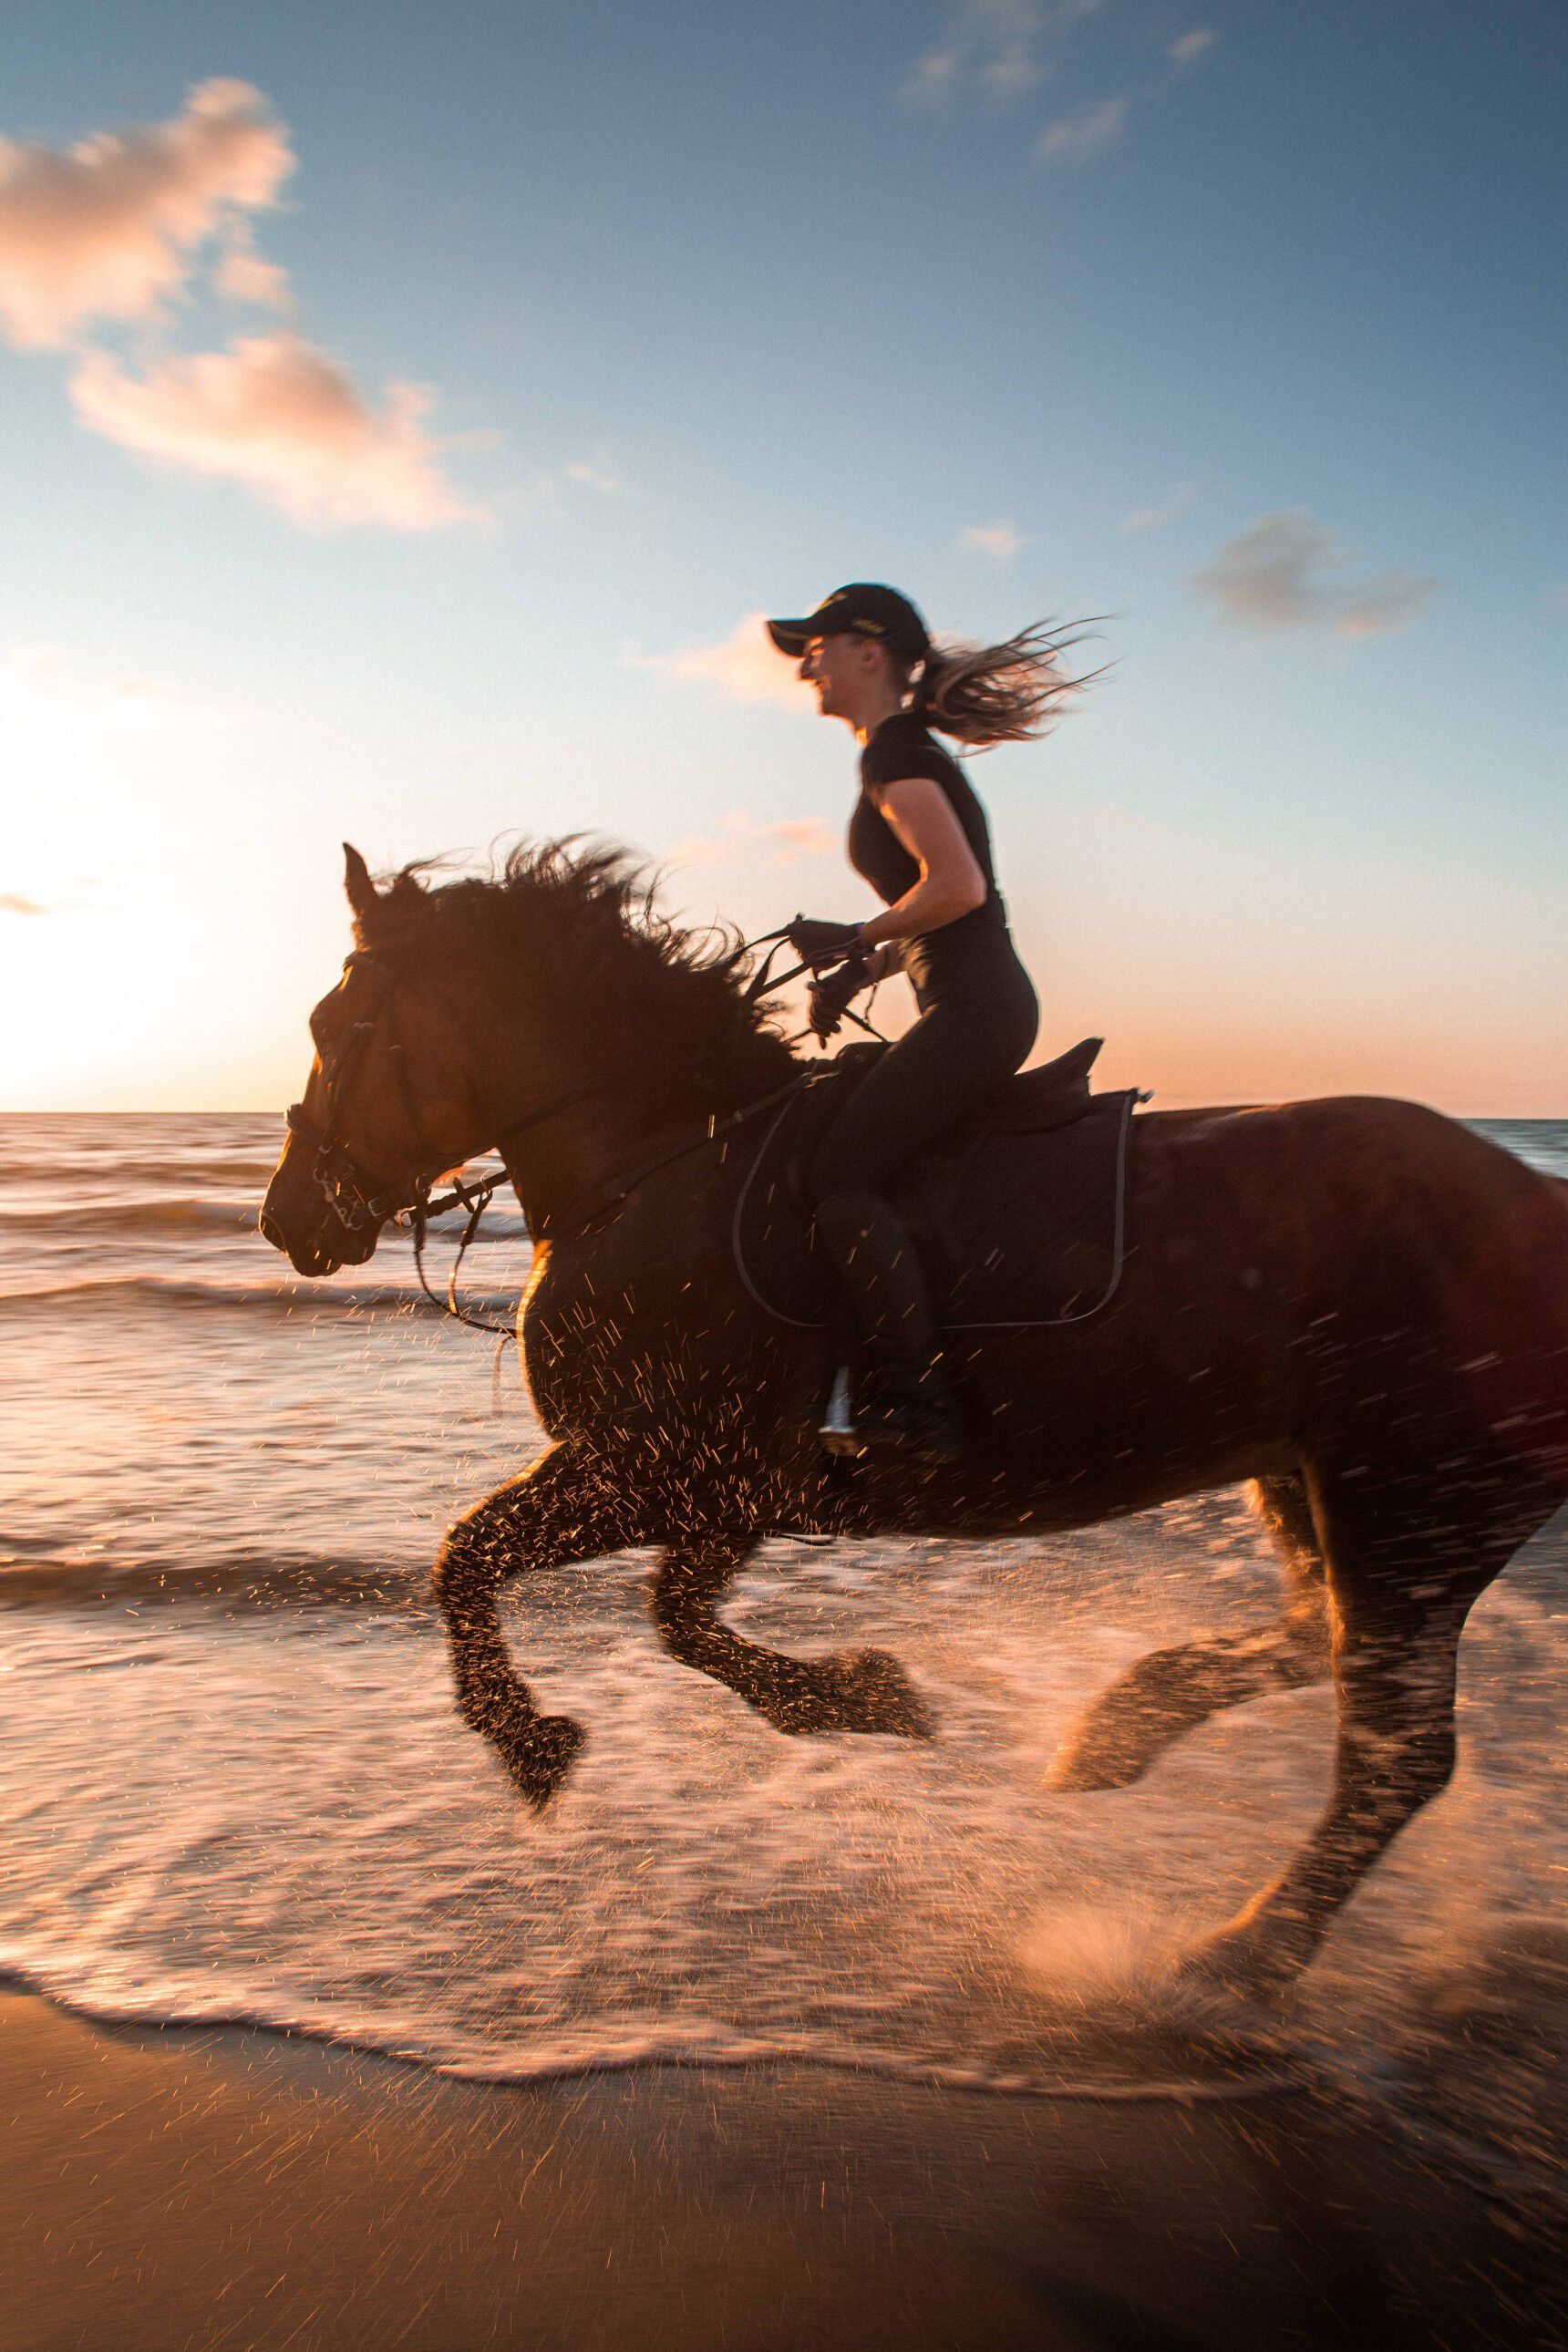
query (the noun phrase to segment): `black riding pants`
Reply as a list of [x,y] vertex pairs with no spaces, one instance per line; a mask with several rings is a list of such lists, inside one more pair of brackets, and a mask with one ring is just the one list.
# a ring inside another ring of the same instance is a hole
[[938,1339],[921,1269],[885,1189],[903,1160],[959,1120],[1020,1067],[1037,1033],[1037,1007],[1034,991],[1004,929],[946,958],[944,969],[922,971],[919,991],[922,1017],[877,1060],[816,1150],[807,1175],[817,1237],[832,1266],[851,1328],[842,1336],[863,1365],[925,1381],[937,1358]]
[[878,1059],[817,1147],[808,1172],[808,1187],[814,1204],[837,1193],[885,1194],[892,1174],[908,1157],[952,1126],[1020,1068],[1037,1034],[1038,1007],[1029,979],[1004,931],[984,956],[973,959],[973,970],[936,982],[925,996],[920,1021]]

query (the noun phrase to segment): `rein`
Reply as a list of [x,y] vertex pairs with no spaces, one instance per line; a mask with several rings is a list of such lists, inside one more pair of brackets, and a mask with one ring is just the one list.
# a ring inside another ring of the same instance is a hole
[[[418,1199],[398,1215],[412,1226],[416,1266],[423,1294],[436,1307],[467,1326],[499,1337],[502,1342],[518,1339],[515,1323],[503,1325],[466,1311],[458,1299],[457,1288],[464,1256],[478,1233],[484,1214],[505,1178],[498,1175],[470,1188],[456,1181],[453,1191],[439,1200]],[[651,1176],[734,1133],[804,1087],[819,1082],[819,1073],[808,1070],[721,1120],[710,1118],[699,1134],[660,1154],[608,1184],[567,1204],[575,1215],[544,1219],[531,1229],[531,1239],[549,1238],[559,1226],[577,1234],[595,1232]],[[469,1213],[458,1246],[444,1300],[431,1288],[425,1268],[424,1253],[429,1220],[460,1205]],[[559,1100],[521,1124],[532,1126],[569,1106]],[[573,1102],[603,1087],[593,1087],[569,1098]],[[514,1126],[498,1142],[521,1130]]]
[[[451,1192],[434,1200],[429,1197],[426,1180],[418,1181],[414,1201],[396,1214],[412,1228],[416,1270],[425,1297],[447,1315],[470,1328],[498,1336],[504,1341],[517,1339],[515,1323],[506,1326],[469,1313],[459,1303],[457,1293],[462,1262],[497,1192],[509,1178],[505,1172],[469,1187],[455,1177]],[[453,1263],[444,1301],[432,1290],[425,1269],[425,1248],[429,1220],[460,1205],[469,1213]],[[606,1090],[605,1082],[595,1082],[554,1097],[520,1121],[513,1122],[497,1135],[497,1147],[503,1147],[509,1139]]]
[[[625,1202],[647,1178],[735,1132],[804,1087],[818,1082],[821,1073],[808,1069],[800,1071],[786,1084],[721,1119],[710,1116],[699,1134],[637,1167],[633,1171],[568,1204],[569,1209],[581,1211],[567,1229],[577,1234],[593,1232],[608,1218],[611,1212]],[[550,1218],[538,1228],[544,1238],[557,1221]]]
[[[792,924],[743,942],[736,956],[740,957],[763,946],[769,950],[758,971],[748,985],[744,995],[748,1003],[784,987],[805,975],[815,975],[815,967],[802,961],[776,976],[772,969],[782,944],[789,939]],[[840,1011],[839,1020],[847,1019],[876,1041],[884,1045],[891,1042],[868,1020],[846,1004]],[[817,1033],[809,1024],[784,1041],[791,1046]],[[877,989],[873,985],[870,1001],[874,1003]],[[818,1042],[826,1044],[825,1035]]]

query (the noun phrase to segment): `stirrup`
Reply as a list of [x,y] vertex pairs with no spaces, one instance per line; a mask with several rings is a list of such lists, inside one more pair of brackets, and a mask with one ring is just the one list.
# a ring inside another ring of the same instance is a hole
[[837,1370],[822,1420],[818,1425],[817,1433],[826,1450],[839,1456],[855,1457],[864,1451],[863,1444],[856,1427],[852,1406],[852,1387],[849,1369],[846,1364]]
[[[955,1401],[940,1371],[920,1383],[912,1393],[878,1394],[875,1383],[869,1400],[858,1404],[848,1367],[841,1366],[837,1371],[817,1434],[826,1450],[841,1457],[858,1457],[874,1447],[885,1447],[938,1462],[955,1462],[962,1454],[962,1431]],[[926,1396],[918,1394],[918,1386],[927,1387]]]

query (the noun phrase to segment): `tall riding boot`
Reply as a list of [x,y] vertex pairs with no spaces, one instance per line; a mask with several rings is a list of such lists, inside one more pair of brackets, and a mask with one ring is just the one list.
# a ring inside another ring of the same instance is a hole
[[953,1460],[960,1452],[961,1430],[957,1401],[942,1365],[924,1280],[912,1244],[890,1204],[879,1194],[839,1192],[819,1201],[814,1223],[854,1328],[858,1360],[853,1420],[854,1437],[863,1444],[891,1444],[936,1459]]

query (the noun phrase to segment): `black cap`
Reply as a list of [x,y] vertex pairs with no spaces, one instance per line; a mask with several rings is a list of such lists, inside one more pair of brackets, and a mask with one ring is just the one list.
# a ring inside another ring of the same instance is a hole
[[772,642],[780,652],[798,660],[810,639],[841,634],[858,634],[884,643],[898,658],[911,665],[923,659],[931,644],[925,622],[912,604],[897,591],[879,583],[856,583],[838,588],[823,600],[814,613],[801,619],[769,619],[766,625]]

